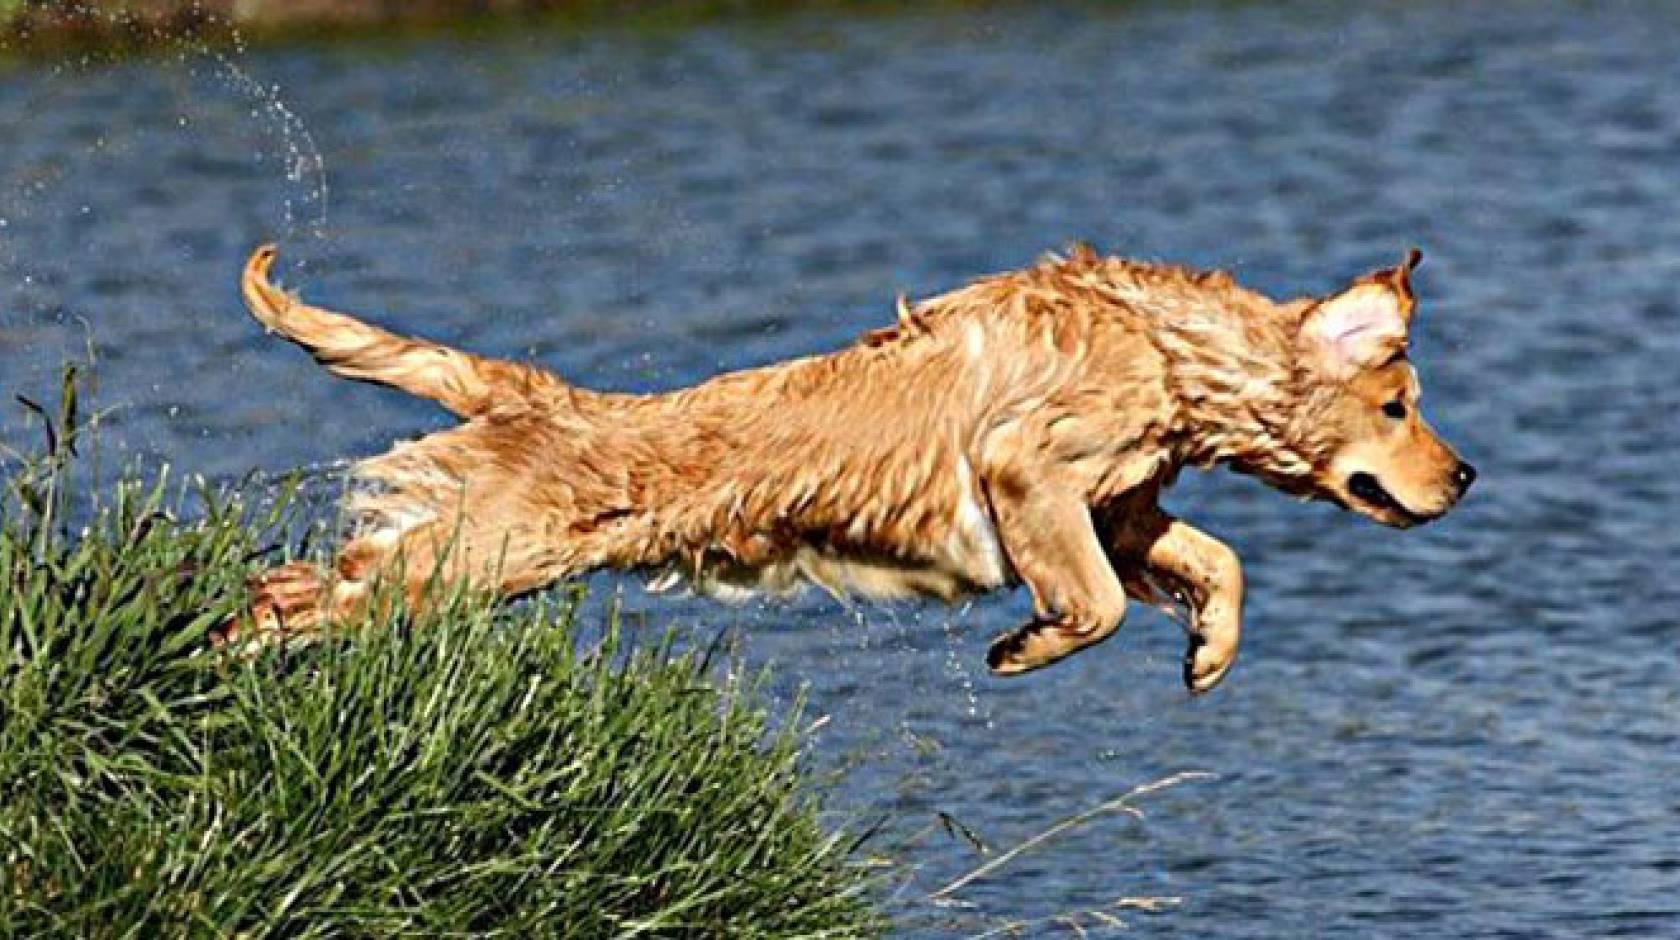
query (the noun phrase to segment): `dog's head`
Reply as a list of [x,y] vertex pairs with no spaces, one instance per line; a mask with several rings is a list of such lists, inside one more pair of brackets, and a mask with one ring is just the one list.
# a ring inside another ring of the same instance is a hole
[[1387,525],[1405,528],[1435,519],[1453,507],[1474,480],[1477,472],[1451,449],[1424,420],[1419,408],[1420,389],[1416,373],[1406,356],[1408,331],[1416,303],[1408,277],[1422,256],[1414,248],[1400,265],[1361,277],[1343,291],[1307,306],[1295,337],[1303,410],[1299,424],[1314,465],[1309,486],[1314,493]]

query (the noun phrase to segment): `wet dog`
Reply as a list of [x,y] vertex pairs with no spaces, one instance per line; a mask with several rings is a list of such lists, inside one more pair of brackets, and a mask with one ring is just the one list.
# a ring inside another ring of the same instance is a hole
[[1244,588],[1239,558],[1223,543],[1159,509],[1158,497],[1183,467],[1227,466],[1297,496],[1324,499],[1391,526],[1407,528],[1447,513],[1475,479],[1475,471],[1434,434],[1418,411],[1419,382],[1406,357],[1415,250],[1400,265],[1363,276],[1330,297],[1273,301],[1220,274],[1098,256],[1086,248],[898,309],[897,322],[837,352],[730,374],[669,394],[636,395],[584,390],[539,367],[494,359],[392,334],[346,315],[307,305],[270,282],[274,248],[260,248],[247,263],[241,289],[252,314],[342,377],[380,383],[437,401],[464,422],[359,463],[354,474],[370,486],[348,506],[356,527],[328,566],[295,561],[258,577],[251,610],[221,628],[224,637],[307,632],[360,615],[386,582],[421,604],[434,577],[506,598],[599,568],[656,570],[660,582],[727,596],[816,584],[838,595],[957,597],[1023,583],[1032,594],[1035,618],[992,643],[987,662],[997,674],[1018,674],[1056,661],[1113,634],[1132,600],[1184,602],[1190,613],[1184,679],[1192,692],[1211,690],[1230,670],[1238,649]]

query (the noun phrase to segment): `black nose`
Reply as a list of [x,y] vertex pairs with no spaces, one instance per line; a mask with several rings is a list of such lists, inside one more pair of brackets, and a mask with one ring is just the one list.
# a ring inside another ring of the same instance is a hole
[[1458,486],[1460,493],[1466,491],[1477,478],[1478,474],[1474,466],[1467,462],[1461,461],[1454,472],[1454,479]]

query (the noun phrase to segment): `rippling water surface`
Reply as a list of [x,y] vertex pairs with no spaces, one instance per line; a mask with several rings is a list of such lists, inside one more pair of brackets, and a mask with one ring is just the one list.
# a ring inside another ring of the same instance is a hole
[[1187,478],[1169,504],[1240,549],[1250,569],[1249,630],[1242,664],[1217,693],[1193,702],[1178,687],[1179,628],[1144,611],[1107,645],[1025,680],[994,681],[981,666],[986,640],[1025,614],[1022,596],[990,597],[965,608],[841,606],[821,598],[748,609],[645,596],[633,582],[603,582],[648,622],[741,627],[748,662],[775,662],[783,690],[808,682],[821,764],[847,768],[835,809],[890,817],[883,851],[946,811],[999,851],[1141,783],[1184,769],[1217,774],[1143,799],[1144,820],[1105,816],[1018,858],[958,893],[971,907],[936,909],[915,900],[982,861],[943,831],[896,850],[915,877],[899,894],[906,933],[959,933],[1111,905],[1122,896],[1182,898],[1166,913],[1117,912],[1135,932],[1203,936],[1680,936],[1680,526],[1680,417],[1680,15],[1660,5],[1399,5],[1184,4],[855,18],[800,16],[666,33],[517,34],[480,39],[282,49],[223,59],[190,50],[115,67],[15,70],[0,80],[0,381],[5,392],[46,393],[59,357],[95,346],[110,452],[147,455],[211,477],[325,464],[446,423],[425,402],[331,379],[242,315],[232,278],[253,243],[282,238],[288,278],[319,301],[486,353],[534,357],[591,386],[648,391],[840,343],[890,318],[894,293],[929,294],[1083,237],[1110,251],[1222,267],[1273,293],[1322,291],[1417,244],[1426,250],[1417,351],[1434,419],[1484,472],[1471,498],[1446,522],[1401,534],[1225,476]]

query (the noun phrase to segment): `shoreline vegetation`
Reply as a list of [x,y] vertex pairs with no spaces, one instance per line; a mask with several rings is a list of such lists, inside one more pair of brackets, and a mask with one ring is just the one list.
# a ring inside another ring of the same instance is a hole
[[[184,41],[216,45],[249,44],[350,37],[422,35],[449,30],[493,29],[523,24],[568,25],[623,24],[678,25],[743,14],[765,15],[812,9],[909,9],[915,6],[891,0],[0,0],[0,58],[46,58],[69,53],[116,55],[144,52]],[[935,0],[945,6],[976,6],[984,0]]]
[[205,631],[244,602],[246,578],[299,529],[290,491],[241,494],[127,474],[113,487],[89,487],[98,444],[80,418],[73,373],[52,410],[27,402],[46,445],[28,456],[0,440],[0,923],[21,935],[444,935],[869,936],[885,930],[875,899],[881,872],[864,857],[859,836],[834,829],[806,763],[810,717],[768,713],[759,678],[737,674],[716,650],[680,651],[669,634],[632,639],[615,618],[584,623],[573,595],[501,608],[445,591],[435,612],[407,617],[398,604],[309,647],[235,652],[209,649]]

